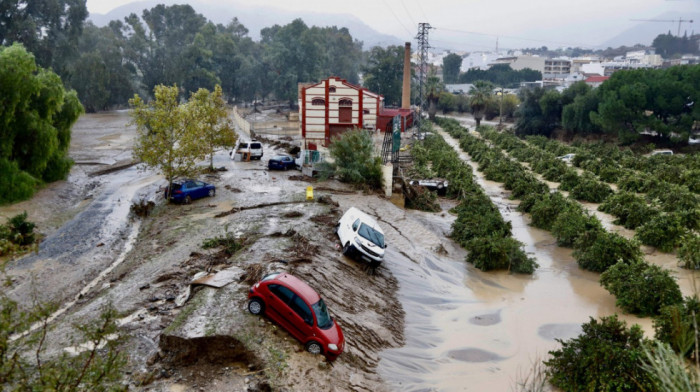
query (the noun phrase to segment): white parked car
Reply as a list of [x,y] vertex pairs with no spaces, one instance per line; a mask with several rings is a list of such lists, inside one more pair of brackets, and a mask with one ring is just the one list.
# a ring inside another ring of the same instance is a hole
[[337,231],[343,250],[343,254],[349,257],[354,257],[367,262],[373,267],[377,267],[382,262],[387,245],[384,241],[384,234],[382,230],[374,219],[354,206],[347,210],[338,223]]
[[651,153],[651,156],[662,155],[673,155],[673,151],[671,150],[656,150]]
[[571,163],[575,156],[575,154],[571,153],[556,158],[559,159],[567,163]]

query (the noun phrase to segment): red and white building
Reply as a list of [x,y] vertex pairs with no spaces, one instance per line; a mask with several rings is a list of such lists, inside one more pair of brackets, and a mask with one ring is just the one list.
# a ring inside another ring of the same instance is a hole
[[377,118],[383,106],[383,97],[360,86],[355,85],[337,77],[331,77],[318,83],[299,85],[299,118],[302,136],[309,145],[313,144],[326,146],[330,144],[331,138],[355,127],[362,129],[377,130]]

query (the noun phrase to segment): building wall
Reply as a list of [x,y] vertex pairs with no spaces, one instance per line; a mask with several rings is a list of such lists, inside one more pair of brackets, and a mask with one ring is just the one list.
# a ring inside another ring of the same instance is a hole
[[[331,131],[339,129],[356,127],[375,130],[376,126],[378,113],[382,105],[382,97],[357,86],[350,84],[339,78],[329,78],[317,84],[300,87],[299,107],[300,113],[300,123],[302,134],[309,142],[326,145],[330,142]],[[349,122],[340,122],[341,101],[350,102],[351,114]],[[314,104],[315,100],[319,104]]]
[[545,63],[545,59],[541,57],[537,57],[529,55],[524,55],[522,56],[518,56],[516,60],[511,64],[511,69],[518,71],[527,68],[544,73]]

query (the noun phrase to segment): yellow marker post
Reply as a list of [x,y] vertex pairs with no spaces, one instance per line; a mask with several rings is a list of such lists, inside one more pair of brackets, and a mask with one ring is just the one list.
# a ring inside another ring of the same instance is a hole
[[313,200],[313,188],[312,186],[308,186],[306,189],[306,200]]

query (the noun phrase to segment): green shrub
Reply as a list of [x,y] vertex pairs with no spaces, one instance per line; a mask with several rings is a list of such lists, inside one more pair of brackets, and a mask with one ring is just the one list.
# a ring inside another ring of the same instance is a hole
[[658,266],[639,261],[630,263],[620,262],[609,268],[601,275],[600,284],[616,297],[616,304],[627,312],[642,316],[657,315],[662,307],[679,303],[683,300],[680,288],[668,270],[665,270]]
[[579,176],[575,170],[571,168],[567,168],[566,172],[560,177],[560,183],[559,190],[570,191],[580,182]]
[[34,193],[40,182],[29,174],[19,169],[19,167],[16,162],[0,158],[0,204],[4,204],[29,199]]
[[36,226],[34,223],[27,221],[27,213],[25,212],[14,216],[7,221],[7,226],[9,230],[9,236],[7,239],[20,246],[24,246],[29,245],[35,242],[35,235],[34,230]]
[[566,341],[558,340],[562,345],[562,349],[550,351],[552,358],[544,362],[547,367],[551,383],[562,390],[572,392],[602,391],[607,392],[657,391],[652,376],[642,369],[643,347],[649,342],[643,338],[643,332],[637,324],[628,329],[625,323],[614,315],[596,320],[592,318],[589,322],[582,325],[583,333],[576,338]]
[[344,133],[338,138],[334,138],[332,143],[329,148],[330,154],[335,160],[335,174],[340,181],[346,182],[358,185],[367,186],[374,189],[378,189],[382,187],[381,157],[376,156],[374,150],[374,145],[371,134],[365,130],[356,129]]
[[687,229],[682,224],[681,217],[677,214],[671,213],[669,214],[659,214],[644,224],[637,228],[635,237],[639,239],[643,244],[655,247],[664,252],[672,252],[676,246],[680,245],[682,237],[687,233]]
[[598,208],[599,210],[613,215],[617,218],[614,223],[621,225],[629,229],[634,229],[650,220],[658,214],[655,209],[649,207],[644,199],[630,192],[624,191],[612,195],[605,200]]
[[662,342],[667,343],[678,353],[687,357],[691,357],[694,351],[695,335],[695,329],[693,318],[695,318],[695,322],[700,327],[700,302],[696,296],[691,297],[687,297],[681,302],[663,307],[658,315],[654,317],[653,322],[655,333],[655,338]]
[[561,246],[572,247],[580,236],[591,231],[602,232],[603,228],[601,223],[596,217],[584,212],[582,208],[575,208],[569,207],[558,215],[551,228],[551,232],[557,240],[557,244]]
[[616,183],[620,178],[623,172],[619,167],[609,166],[605,165],[607,166],[602,166],[597,174],[600,180],[609,183]]
[[223,251],[226,256],[230,256],[234,254],[239,250],[243,248],[243,243],[236,238],[232,232],[226,231],[225,235],[206,239],[203,241],[202,248],[207,249],[221,247],[223,248]]
[[628,240],[616,233],[591,230],[580,235],[575,242],[573,256],[581,268],[591,271],[598,272],[603,272],[612,266],[619,262],[631,263],[636,261],[640,261],[642,257],[642,253],[636,241],[632,240]]
[[608,196],[613,193],[609,186],[595,179],[595,177],[589,173],[585,173],[579,177],[579,181],[570,192],[570,197],[571,197],[577,200],[581,200],[596,203],[602,202]]
[[551,228],[558,215],[566,209],[569,205],[569,201],[565,199],[563,195],[558,192],[546,194],[533,205],[530,211],[533,226],[547,230],[551,230]]
[[683,268],[694,269],[700,269],[700,236],[693,234],[688,234],[682,239],[680,248],[678,252],[678,256],[680,263]]
[[523,244],[511,237],[504,237],[481,237],[472,239],[467,246],[468,253],[466,257],[466,261],[472,263],[477,268],[483,271],[498,270],[504,269],[512,272],[532,274],[538,265],[532,258],[528,257],[521,248]]
[[506,189],[511,190],[511,199],[519,199],[527,195],[540,194],[545,194],[549,193],[549,189],[547,185],[537,180],[532,174],[526,172],[514,175],[506,179],[504,185]]

